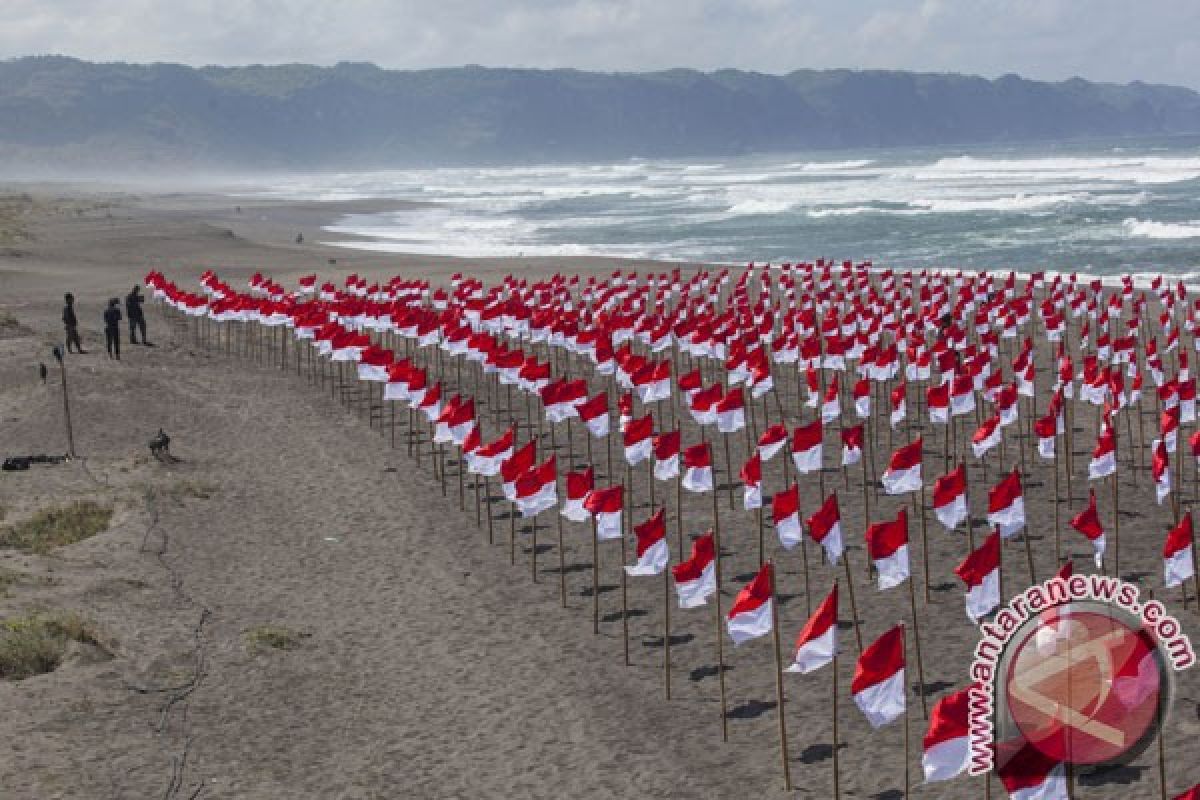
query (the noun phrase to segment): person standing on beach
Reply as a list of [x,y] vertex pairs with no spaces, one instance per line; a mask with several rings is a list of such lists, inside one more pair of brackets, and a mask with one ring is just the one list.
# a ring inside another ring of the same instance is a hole
[[82,348],[81,340],[78,331],[78,322],[74,308],[74,295],[67,292],[64,296],[65,303],[62,314],[62,320],[64,324],[66,337],[66,348],[68,353],[72,353],[72,345],[76,352],[80,354],[87,353]]
[[137,334],[140,329],[142,344],[149,347],[146,331],[146,324],[142,306],[144,299],[140,293],[139,285],[134,285],[133,289],[125,298],[126,315],[128,319],[131,344],[138,344]]
[[105,330],[106,347],[110,359],[120,360],[120,341],[119,324],[122,318],[120,307],[120,302],[118,298],[111,298],[103,315]]

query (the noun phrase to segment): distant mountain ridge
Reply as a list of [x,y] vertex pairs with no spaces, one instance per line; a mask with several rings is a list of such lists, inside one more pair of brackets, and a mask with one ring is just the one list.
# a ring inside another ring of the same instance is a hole
[[1136,82],[1122,86],[1074,79],[1054,84],[1009,75],[993,80],[970,76],[886,71],[800,70],[781,76],[735,70],[628,73],[465,67],[409,71],[385,70],[369,64],[343,63],[330,67],[299,65],[195,68],[172,64],[92,63],[56,55],[0,61],[0,165],[96,168],[356,169],[422,165],[591,161],[643,157],[704,157],[817,149],[918,145],[941,145],[1200,133],[1200,94],[1189,89]]

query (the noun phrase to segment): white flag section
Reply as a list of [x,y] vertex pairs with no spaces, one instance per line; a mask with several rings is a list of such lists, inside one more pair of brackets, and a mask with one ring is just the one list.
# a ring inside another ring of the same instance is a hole
[[574,498],[567,497],[561,510],[561,515],[569,520],[576,522],[584,522],[591,516],[584,506],[586,497]]
[[996,772],[1011,800],[1067,800],[1068,796],[1064,766],[1034,748],[1032,744],[1026,743],[1016,752],[1011,754],[997,753]]
[[711,532],[693,541],[691,556],[687,561],[671,567],[681,608],[688,609],[705,605],[707,598],[716,592],[714,536]]
[[958,495],[947,505],[935,508],[935,514],[943,526],[948,530],[953,530],[966,520],[968,515],[968,507],[965,495]]
[[883,591],[901,584],[909,578],[910,569],[907,544],[898,547],[891,555],[877,559],[874,563],[878,573],[878,588]]
[[629,576],[649,576],[661,574],[667,567],[669,560],[669,547],[664,537],[648,547],[645,552],[640,554],[636,565],[623,567]]
[[969,739],[969,689],[962,689],[940,699],[931,711],[928,729],[923,742],[922,765],[925,781],[929,783],[950,780],[968,769],[970,752]]
[[808,674],[832,662],[837,650],[837,635],[838,591],[835,583],[834,588],[810,618],[798,636],[792,664],[785,670],[790,673]]
[[898,625],[883,634],[863,651],[857,662],[851,689],[856,704],[874,728],[882,727],[904,714],[906,705],[905,660],[905,634],[903,625]]
[[773,629],[772,565],[768,561],[760,570],[753,580],[739,592],[728,614],[727,621],[727,630],[736,645],[770,633]]
[[705,605],[707,598],[716,593],[715,563],[709,563],[695,579],[686,582],[676,579],[676,588],[681,608],[688,609]]
[[1180,585],[1194,577],[1195,573],[1191,549],[1184,549],[1164,558],[1164,584],[1166,588],[1173,588]]
[[690,467],[686,469],[682,481],[682,486],[689,491],[698,493],[712,491],[713,487],[712,467],[708,466],[702,467]]
[[607,540],[619,539],[622,535],[622,511],[615,511],[613,512],[599,512],[595,513],[596,531],[597,538],[602,541]]
[[1183,518],[1178,525],[1169,532],[1163,549],[1165,587],[1172,588],[1180,585],[1195,576],[1195,566],[1193,558],[1193,547],[1194,535],[1192,517],[1190,511]]
[[917,464],[906,469],[898,470],[887,470],[881,476],[881,482],[887,494],[891,495],[917,491],[922,488],[921,465]]
[[902,666],[900,670],[878,683],[866,687],[853,694],[856,704],[873,728],[879,728],[890,723],[904,714],[906,701],[905,690],[905,670]]
[[669,548],[666,541],[665,510],[661,509],[648,519],[634,528],[637,541],[637,563],[632,566],[624,566],[625,572],[631,576],[649,576],[661,574],[665,570],[669,560]]
[[675,478],[679,476],[679,455],[676,454],[663,460],[656,460],[653,469],[654,478],[659,481],[666,481]]

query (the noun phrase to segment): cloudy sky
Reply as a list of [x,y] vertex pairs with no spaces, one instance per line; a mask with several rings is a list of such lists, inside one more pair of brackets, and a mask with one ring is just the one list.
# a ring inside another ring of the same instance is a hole
[[779,73],[799,68],[854,67],[966,72],[992,77],[1009,72],[1042,79],[1085,78],[1121,82],[1138,79],[1200,87],[1200,0],[671,0],[205,0],[3,0],[0,57],[55,53],[93,60],[169,61],[193,64],[371,61],[385,67],[404,68],[476,64],[634,71],[682,66],[706,69],[733,67]]

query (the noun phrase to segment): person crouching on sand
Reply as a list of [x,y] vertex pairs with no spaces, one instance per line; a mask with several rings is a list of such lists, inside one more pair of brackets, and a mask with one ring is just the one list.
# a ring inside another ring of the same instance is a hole
[[120,302],[118,298],[111,298],[103,316],[105,327],[105,335],[107,352],[110,359],[120,360],[120,337],[119,324],[122,319],[120,308]]
[[65,328],[66,348],[68,353],[72,352],[72,345],[79,354],[87,353],[82,348],[81,340],[78,331],[78,322],[74,307],[74,295],[67,292],[64,296],[65,303],[62,314],[62,320]]

